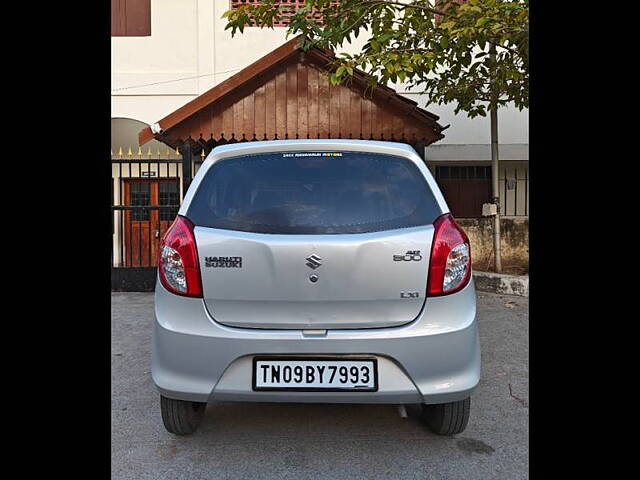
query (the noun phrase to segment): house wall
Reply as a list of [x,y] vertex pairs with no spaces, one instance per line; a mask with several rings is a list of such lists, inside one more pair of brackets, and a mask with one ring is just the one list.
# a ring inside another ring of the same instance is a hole
[[151,0],[151,37],[112,37],[112,117],[132,118],[150,124],[155,122],[222,81],[277,47],[285,41],[285,29],[280,28],[273,30],[247,29],[243,35],[232,38],[229,32],[224,30],[225,22],[221,17],[230,4],[229,0]]
[[[286,29],[279,27],[272,29],[247,28],[244,33],[232,38],[221,16],[230,6],[230,0],[151,0],[151,37],[112,37],[112,117],[134,118],[150,125],[279,46],[286,40]],[[461,149],[466,151],[468,156],[482,158],[489,153],[490,135],[488,117],[472,119],[463,114],[454,115],[452,105],[441,106],[431,105],[428,110],[441,116],[439,123],[452,125],[445,132],[445,138],[427,149],[427,160],[452,159]],[[520,152],[514,157],[504,159],[528,161],[528,112],[509,107],[499,111],[499,141],[503,151],[511,149]],[[425,96],[408,90],[401,85],[392,85],[396,89],[424,106],[427,100]],[[354,51],[367,40],[361,34],[352,45],[347,44],[344,51]]]

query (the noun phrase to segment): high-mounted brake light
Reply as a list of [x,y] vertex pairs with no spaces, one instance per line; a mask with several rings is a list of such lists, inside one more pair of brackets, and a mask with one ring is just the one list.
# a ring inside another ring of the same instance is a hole
[[202,286],[196,244],[193,232],[194,224],[188,219],[178,215],[174,222],[167,231],[160,242],[158,263],[159,275],[162,285],[168,290],[174,294],[191,297],[202,297]]
[[462,289],[468,284],[471,274],[470,244],[467,236],[457,224],[451,214],[444,214],[437,218],[434,223],[435,232],[433,238],[427,285],[427,296],[439,296],[454,293]]

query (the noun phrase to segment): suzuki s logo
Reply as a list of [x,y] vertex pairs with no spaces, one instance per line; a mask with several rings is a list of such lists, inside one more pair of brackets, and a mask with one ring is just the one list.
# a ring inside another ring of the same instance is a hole
[[315,270],[323,264],[321,262],[322,258],[315,254],[313,254],[306,258],[307,262],[306,265],[311,268]]

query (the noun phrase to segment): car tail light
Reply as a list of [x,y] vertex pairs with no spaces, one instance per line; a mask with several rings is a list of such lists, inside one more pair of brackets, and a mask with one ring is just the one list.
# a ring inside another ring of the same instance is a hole
[[178,215],[174,222],[167,231],[160,242],[158,266],[161,283],[169,291],[178,295],[193,297],[202,297],[202,286],[196,245],[193,232],[194,224],[188,219]]
[[439,296],[453,293],[459,291],[468,284],[471,274],[470,244],[467,236],[457,224],[451,214],[444,214],[436,219],[434,223],[435,232],[433,238],[431,256],[428,275],[427,290],[427,296]]

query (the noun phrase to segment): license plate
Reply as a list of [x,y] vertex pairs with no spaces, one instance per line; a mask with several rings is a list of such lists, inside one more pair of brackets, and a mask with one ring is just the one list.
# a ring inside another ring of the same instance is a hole
[[369,358],[345,358],[275,357],[253,357],[253,391],[358,391],[369,392],[378,390],[377,365],[377,360]]

